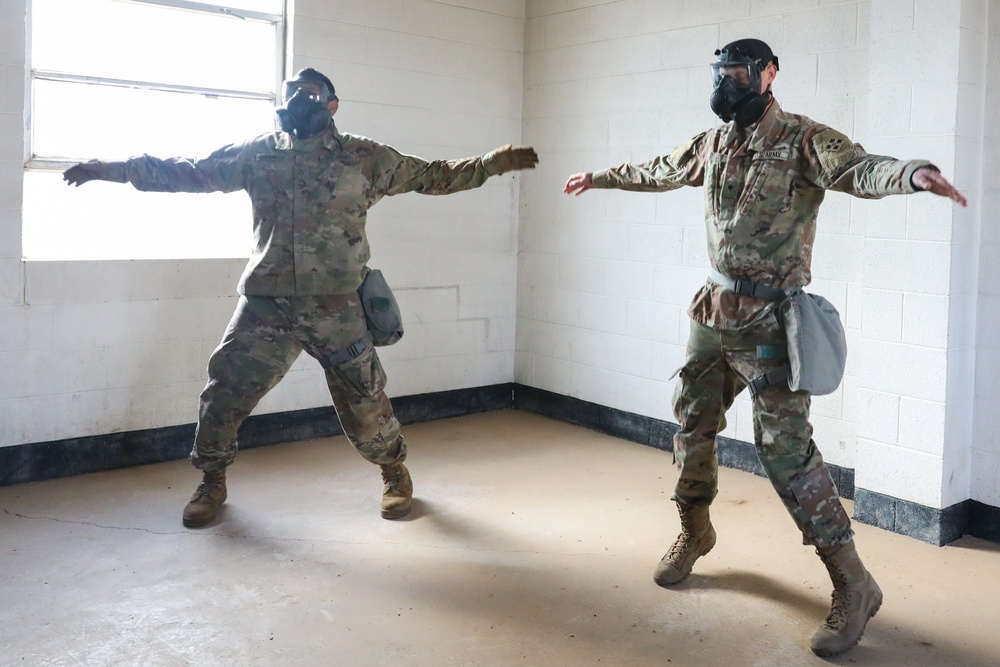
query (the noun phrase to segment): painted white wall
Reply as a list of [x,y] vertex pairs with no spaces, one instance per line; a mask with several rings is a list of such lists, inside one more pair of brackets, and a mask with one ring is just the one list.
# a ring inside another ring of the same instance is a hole
[[[844,384],[836,394],[813,399],[815,437],[829,462],[855,468],[857,486],[934,507],[945,507],[971,497],[996,504],[1000,478],[996,416],[1000,356],[995,339],[997,294],[996,233],[988,230],[989,213],[997,207],[995,166],[988,161],[995,123],[984,122],[986,56],[988,3],[984,0],[716,0],[663,3],[652,0],[528,1],[526,26],[524,139],[542,148],[545,158],[534,180],[522,180],[516,381],[636,413],[672,420],[673,371],[682,364],[688,324],[685,311],[707,268],[700,191],[688,190],[656,195],[593,190],[575,199],[558,193],[568,174],[661,156],[694,134],[718,122],[707,107],[712,50],[738,37],[757,36],[771,44],[782,65],[773,89],[784,108],[838,128],[875,153],[933,160],[971,199],[968,210],[926,195],[863,201],[830,192],[820,212],[812,289],[832,299],[844,318],[851,352]],[[753,441],[749,399],[737,399],[723,435]],[[982,347],[977,366],[976,317]],[[979,250],[981,214],[985,247]]]
[[974,423],[971,456],[971,497],[975,500],[1000,508],[1000,10],[993,1],[989,6],[988,20],[986,72],[982,181],[977,320],[977,351],[975,379]]
[[[768,42],[779,58],[780,71],[773,90],[784,108],[828,124],[863,142],[867,134],[869,2],[715,1],[664,3],[651,0],[617,0],[610,2],[528,2],[524,138],[545,152],[536,181],[522,180],[516,381],[613,407],[672,421],[673,372],[682,364],[689,323],[686,312],[692,296],[704,282],[707,266],[701,188],[658,194],[594,191],[570,199],[559,191],[570,172],[598,170],[624,162],[639,162],[664,154],[697,133],[719,123],[708,107],[714,49],[736,39],[753,35]],[[864,225],[850,197],[831,192],[820,214],[814,264],[814,290],[827,296],[843,314],[851,346],[856,348],[861,329],[861,253]],[[844,386],[834,394],[814,399],[813,415],[818,439],[829,462],[851,466],[857,441],[858,354],[851,356]],[[723,435],[752,442],[753,432],[749,399],[738,397]]]
[[[982,182],[987,16],[987,3],[982,0],[875,0],[872,4],[872,43],[870,67],[870,148],[876,152],[928,156],[948,175],[972,202],[968,209],[951,206],[947,201],[920,196],[887,202],[897,206],[876,221],[869,209],[864,242],[863,298],[866,316],[861,345],[862,373],[858,395],[860,440],[855,481],[858,486],[933,507],[946,507],[970,497],[970,451],[973,445],[973,401],[975,388],[977,264]],[[881,54],[912,54],[904,68]]]
[[[0,323],[0,446],[193,423],[209,355],[220,338],[235,304],[235,287],[245,259],[111,262],[21,262],[21,174],[25,145],[25,0],[11,0],[0,7]],[[294,38],[290,70],[313,65],[332,77],[342,102],[336,121],[343,131],[366,135],[429,159],[473,156],[520,138],[524,9],[522,0],[341,0],[298,0],[292,9]],[[384,199],[368,216],[373,262],[397,288],[406,328],[404,340],[383,352],[391,396],[510,382],[513,378],[516,258],[517,175],[494,178],[480,190],[443,197],[402,196]],[[255,411],[263,413],[330,405],[319,364],[303,354],[286,377]]]
[[[522,0],[434,0],[392,0],[340,2],[296,0],[292,31],[294,50],[291,70],[312,65],[331,76],[341,101],[336,120],[341,131],[369,136],[409,153],[432,159],[479,155],[505,143],[520,143],[524,8]],[[407,333],[399,344],[379,351],[388,371],[390,396],[512,382],[515,319],[517,176],[509,173],[473,191],[438,198],[412,194],[382,199],[369,216],[368,232],[373,254],[371,265],[382,269],[397,292]]]

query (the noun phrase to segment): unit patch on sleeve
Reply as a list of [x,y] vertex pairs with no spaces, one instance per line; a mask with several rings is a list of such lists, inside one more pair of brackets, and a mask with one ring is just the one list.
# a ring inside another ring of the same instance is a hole
[[836,172],[847,162],[854,158],[855,154],[854,145],[847,136],[835,130],[827,128],[816,134],[812,139],[812,147],[824,171],[829,173]]

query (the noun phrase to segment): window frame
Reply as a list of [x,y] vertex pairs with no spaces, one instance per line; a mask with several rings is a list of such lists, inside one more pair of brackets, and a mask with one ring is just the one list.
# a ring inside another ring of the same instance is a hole
[[36,69],[32,64],[29,83],[31,110],[28,115],[24,171],[63,171],[90,157],[86,156],[75,156],[37,155],[34,151],[34,134],[33,117],[35,81],[67,82],[175,93],[268,101],[276,105],[284,77],[288,39],[287,0],[281,0],[280,14],[276,14],[242,9],[219,3],[198,2],[190,0],[111,0],[119,2],[130,2],[200,12],[211,15],[223,14],[237,20],[252,20],[273,24],[275,32],[274,75],[272,90],[268,93],[244,90],[190,86],[179,83],[163,83],[139,80],[110,78]]

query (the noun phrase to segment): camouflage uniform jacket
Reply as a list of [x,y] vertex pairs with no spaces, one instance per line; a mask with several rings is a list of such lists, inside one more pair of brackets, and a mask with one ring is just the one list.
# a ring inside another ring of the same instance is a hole
[[339,133],[333,123],[323,135],[306,143],[285,132],[267,133],[243,143],[224,146],[203,159],[161,159],[145,155],[110,164],[109,180],[127,181],[142,191],[184,192],[247,191],[252,202],[254,246],[239,286],[241,294],[260,296],[306,296],[348,294],[359,288],[370,251],[365,228],[368,209],[384,196],[404,193],[445,194],[480,187],[493,174],[489,157],[428,161],[404,154],[368,138]]
[[[741,133],[733,122],[699,134],[668,155],[639,165],[625,164],[593,175],[594,187],[638,191],[663,192],[686,186],[705,186],[705,215],[709,256],[712,266],[723,274],[777,287],[800,287],[811,283],[811,262],[818,210],[827,189],[867,198],[916,192],[910,180],[915,169],[934,166],[925,161],[904,161],[868,153],[841,133],[802,116],[785,113],[774,99],[758,123]],[[688,312],[695,321],[719,329],[738,329],[752,323],[769,310],[772,302],[736,294],[709,280],[697,293]]]

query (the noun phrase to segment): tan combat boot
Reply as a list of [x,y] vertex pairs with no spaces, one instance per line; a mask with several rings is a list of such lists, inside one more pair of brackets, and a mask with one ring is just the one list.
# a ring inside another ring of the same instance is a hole
[[215,471],[204,473],[203,480],[183,511],[183,524],[188,527],[199,527],[211,523],[215,518],[219,509],[227,498],[226,479],[226,468]]
[[382,465],[381,467],[384,484],[383,496],[381,506],[381,517],[387,519],[395,519],[400,518],[408,514],[411,508],[413,489],[412,480],[406,467],[401,462],[390,465]]
[[695,506],[677,502],[681,520],[681,533],[668,551],[657,565],[654,572],[654,581],[661,586],[670,586],[678,583],[689,575],[696,560],[710,551],[716,543],[716,533],[710,521],[709,506]]
[[856,645],[861,639],[868,620],[874,616],[882,604],[883,594],[876,582],[860,560],[853,541],[833,547],[817,548],[817,552],[827,568],[834,586],[831,609],[823,627],[819,628],[812,638],[811,647],[815,654],[822,657],[830,657],[844,652]]

